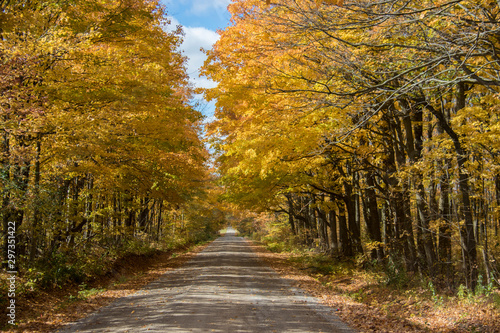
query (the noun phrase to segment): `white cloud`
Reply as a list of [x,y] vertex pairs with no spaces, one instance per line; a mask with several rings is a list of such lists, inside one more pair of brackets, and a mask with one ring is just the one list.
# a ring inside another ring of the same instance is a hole
[[211,49],[212,45],[218,40],[219,36],[216,32],[200,27],[184,27],[185,37],[182,46],[184,52],[189,59],[188,64],[188,72],[193,79],[196,79],[199,73],[199,69],[203,64],[207,56],[201,51],[202,48],[206,50]]
[[[215,31],[203,27],[195,26],[183,26],[184,35],[181,47],[182,52],[188,59],[187,66],[187,70],[190,78],[190,82],[197,88],[211,88],[216,86],[216,83],[204,77],[199,77],[200,69],[206,59],[205,53],[201,49],[209,50],[220,37]],[[208,117],[213,117],[215,107],[214,103],[209,103],[203,100],[201,95],[194,96],[193,102],[198,110]],[[215,0],[211,3],[205,0],[203,1],[194,1],[192,9],[203,10],[202,4],[206,4],[210,7],[219,7],[224,11],[230,0]],[[164,29],[167,31],[173,31],[180,24],[178,19],[172,16],[168,16],[171,24]],[[200,6],[196,6],[199,2]]]
[[172,16],[168,16],[168,21],[169,19],[170,23],[166,28],[167,31],[171,31],[175,30],[175,29],[180,23],[176,18]]
[[215,88],[217,85],[217,83],[205,77],[191,77],[190,81],[197,87],[204,88]]
[[[206,59],[206,54],[200,50],[202,49],[209,50],[220,37],[216,32],[202,27],[182,27],[185,34],[181,49],[188,58],[187,69],[192,83],[197,87],[202,87],[207,88],[216,86],[213,82],[203,77],[199,77],[199,71],[201,67]],[[164,28],[168,31],[173,31],[180,22],[174,17],[169,16],[171,23],[168,27]]]

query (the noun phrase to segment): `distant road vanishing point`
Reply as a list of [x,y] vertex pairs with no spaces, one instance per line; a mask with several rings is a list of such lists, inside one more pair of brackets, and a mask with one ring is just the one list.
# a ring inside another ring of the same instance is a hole
[[330,308],[320,304],[318,300],[290,286],[287,280],[281,278],[254,254],[247,241],[237,236],[235,229],[229,228],[225,236],[216,240],[183,267],[169,272],[137,293],[119,299],[90,316],[57,331],[61,333],[78,332],[92,333],[101,332],[228,332],[295,332],[299,333],[318,332],[355,332],[337,318]]

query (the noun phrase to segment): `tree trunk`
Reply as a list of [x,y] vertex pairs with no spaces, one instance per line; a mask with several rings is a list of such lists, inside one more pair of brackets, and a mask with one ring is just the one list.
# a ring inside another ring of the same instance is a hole
[[365,218],[364,218],[369,239],[373,243],[371,247],[371,259],[378,259],[380,262],[384,257],[384,253],[382,245],[381,225],[377,202],[376,193],[374,189],[375,185],[374,177],[373,173],[365,173],[365,179],[367,186],[364,192],[364,206]]
[[338,253],[339,246],[338,242],[337,227],[337,221],[335,209],[331,208],[328,214],[329,222],[331,249],[331,253],[336,256]]
[[417,271],[416,249],[414,239],[413,229],[410,216],[410,198],[408,192],[408,185],[406,180],[398,178],[397,174],[398,170],[398,165],[403,168],[406,163],[406,157],[405,153],[407,146],[403,143],[406,141],[403,134],[401,122],[397,115],[387,117],[388,130],[391,140],[387,150],[387,158],[385,162],[387,170],[386,183],[389,188],[387,196],[392,214],[393,221],[393,230],[395,251],[392,251],[397,255],[404,256],[406,269],[409,271]]
[[348,225],[352,248],[355,254],[359,253],[362,254],[363,250],[361,243],[360,226],[360,221],[356,219],[360,217],[357,213],[356,201],[355,196],[352,185],[346,181],[344,181],[344,187],[345,195],[344,200],[347,211]]
[[[461,195],[462,207],[462,215],[464,219],[464,224],[460,226],[460,232],[462,244],[462,252],[463,262],[467,285],[470,290],[474,290],[477,282],[478,271],[477,268],[477,257],[476,240],[474,234],[474,226],[471,208],[470,191],[468,175],[465,166],[469,156],[467,151],[462,146],[459,135],[453,130],[446,120],[442,112],[438,111],[431,106],[428,106],[429,109],[438,120],[443,129],[451,139],[453,143],[457,160],[459,180],[459,190]],[[461,83],[458,85],[456,99],[457,97],[456,108],[457,111],[465,107],[465,85]]]
[[31,233],[31,244],[29,254],[29,264],[33,266],[38,246],[39,230],[38,230],[40,222],[40,213],[39,209],[40,201],[39,197],[40,193],[40,177],[41,179],[40,170],[41,141],[41,137],[39,136],[36,142],[35,170],[33,189],[33,221]]
[[288,207],[288,215],[289,219],[288,219],[290,227],[294,236],[298,235],[297,234],[297,232],[293,215],[294,215],[293,209],[294,209],[293,205],[293,201],[291,195],[292,194],[286,194],[287,201]]
[[[421,234],[421,242],[423,249],[423,256],[426,260],[426,264],[428,269],[431,274],[434,272],[434,266],[436,261],[435,246],[433,240],[432,234],[429,227],[430,219],[430,215],[426,200],[425,199],[425,189],[423,183],[423,175],[418,167],[413,178],[416,190],[417,221]],[[412,123],[410,118],[406,118],[406,127],[408,143],[408,152],[412,163],[416,163],[421,160],[423,147],[423,113],[421,109],[418,109],[414,111]],[[409,134],[413,131],[413,135]]]
[[320,249],[325,252],[329,250],[329,245],[327,227],[328,222],[327,219],[326,214],[320,207],[316,207],[316,213],[318,217],[318,230],[320,242]]

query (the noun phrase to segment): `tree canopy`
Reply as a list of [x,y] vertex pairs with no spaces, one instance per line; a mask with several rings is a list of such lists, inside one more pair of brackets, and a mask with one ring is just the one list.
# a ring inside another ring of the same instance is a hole
[[9,222],[15,223],[19,255],[28,257],[25,266],[32,267],[66,251],[93,251],[100,247],[109,249],[134,240],[169,243],[200,237],[201,232],[214,232],[222,218],[214,212],[211,219],[200,217],[188,211],[194,207],[208,209],[210,180],[207,150],[201,138],[202,114],[189,104],[193,92],[186,71],[186,59],[180,50],[183,34],[181,28],[168,33],[166,8],[155,0],[102,1],[98,0],[45,1],[3,0],[0,5],[0,178],[2,229],[2,245],[7,248],[7,226]]
[[280,212],[287,216],[291,232],[311,246],[318,240],[323,250],[346,256],[362,255],[381,261],[397,262],[410,271],[419,271],[452,283],[463,281],[473,290],[479,273],[488,277],[498,276],[498,265],[494,258],[498,251],[498,240],[500,191],[497,136],[500,71],[498,34],[500,9],[497,2],[460,0],[390,1],[235,0],[231,3],[232,25],[220,32],[220,39],[208,54],[203,73],[218,83],[218,87],[206,90],[206,97],[217,102],[216,119],[210,129],[227,198],[245,207]]

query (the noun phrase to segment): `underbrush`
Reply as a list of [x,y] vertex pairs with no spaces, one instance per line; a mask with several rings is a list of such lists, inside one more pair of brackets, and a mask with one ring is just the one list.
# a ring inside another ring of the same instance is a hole
[[298,237],[290,235],[286,227],[279,223],[269,226],[269,232],[264,233],[260,232],[242,233],[243,236],[246,236],[254,240],[265,244],[267,248],[271,251],[276,253],[285,252],[299,252],[305,250],[305,247],[301,246]]
[[16,304],[19,304],[19,310],[16,315],[16,320],[19,326],[15,329],[7,324],[4,304],[8,298],[3,295],[6,289],[4,273],[0,273],[1,294],[0,295],[0,319],[0,329],[13,329],[8,332],[52,332],[57,325],[78,319],[85,313],[107,304],[113,300],[138,289],[156,279],[169,270],[183,264],[190,255],[182,256],[199,246],[203,246],[217,237],[214,233],[209,237],[193,238],[191,242],[163,242],[162,246],[156,243],[142,244],[127,242],[122,242],[116,246],[107,248],[95,246],[79,249],[65,249],[52,257],[53,261],[44,263],[51,266],[43,267],[41,260],[39,266],[21,270],[16,282]]
[[366,258],[342,259],[316,251],[304,249],[288,251],[286,246],[282,244],[278,246],[276,239],[261,238],[262,242],[273,252],[282,252],[286,256],[287,263],[318,281],[321,285],[332,293],[344,296],[354,301],[379,310],[389,319],[407,323],[419,331],[460,332],[497,332],[500,327],[500,292],[492,282],[488,283],[485,277],[479,276],[477,287],[472,291],[461,285],[453,289],[438,288],[431,278],[415,273],[410,273],[405,270],[403,265],[395,260],[387,260],[383,263],[367,262]]
[[[44,258],[40,258],[29,267],[21,264],[29,262],[27,258],[19,258],[21,266],[16,281],[16,297],[35,297],[37,292],[43,290],[62,289],[68,286],[80,286],[81,290],[79,294],[84,295],[89,290],[85,287],[96,280],[106,276],[115,275],[124,262],[133,262],[164,253],[174,254],[175,251],[186,250],[191,246],[215,239],[215,235],[207,235],[203,237],[197,235],[188,240],[182,239],[165,241],[160,243],[149,241],[140,237],[124,239],[117,243],[109,242],[109,246],[105,246],[89,243],[80,246],[64,247]],[[7,276],[0,272],[0,306],[5,305],[1,302],[7,299]]]

